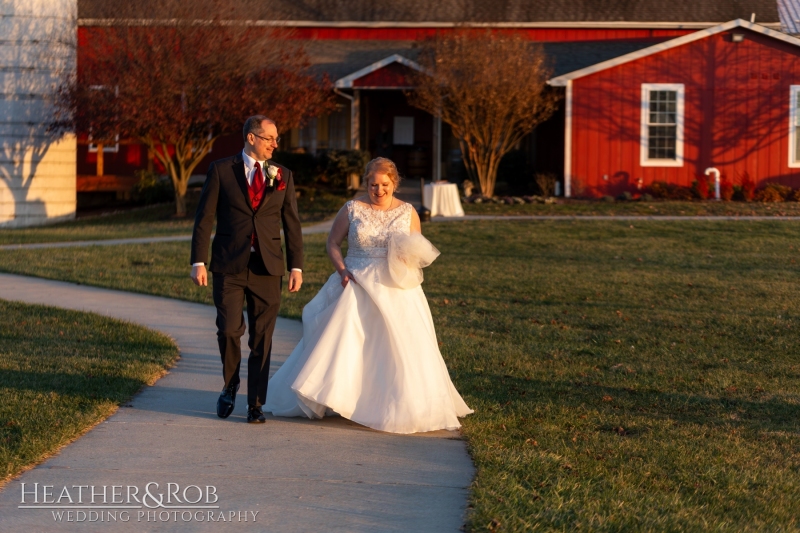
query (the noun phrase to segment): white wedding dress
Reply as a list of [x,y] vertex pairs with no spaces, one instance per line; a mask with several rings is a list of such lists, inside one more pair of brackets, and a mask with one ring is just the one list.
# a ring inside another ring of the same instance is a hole
[[391,279],[387,259],[387,248],[392,234],[410,234],[412,207],[407,203],[387,211],[373,210],[362,202],[351,200],[346,205],[349,220],[348,251],[345,264],[356,280],[342,287],[339,274],[335,272],[302,311],[303,337],[287,360],[270,380],[264,411],[277,416],[318,418],[335,413],[360,424],[379,430],[396,433],[410,433],[460,428],[458,418],[472,413],[453,385],[439,350],[431,314],[421,286],[404,290]]

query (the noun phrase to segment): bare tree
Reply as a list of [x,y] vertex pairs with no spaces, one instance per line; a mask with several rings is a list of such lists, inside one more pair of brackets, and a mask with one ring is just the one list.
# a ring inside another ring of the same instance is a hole
[[259,113],[269,115],[283,130],[301,125],[306,119],[326,112],[333,106],[327,79],[317,79],[308,73],[309,63],[298,41],[289,39],[284,30],[254,27],[221,18],[225,11],[221,8],[215,17],[205,12],[206,18],[197,21],[195,12],[181,13],[183,2],[164,0],[163,13],[183,15],[173,19],[147,20],[125,18],[106,20],[105,26],[89,28],[83,42],[77,78],[64,82],[60,88],[56,126],[66,129],[73,128],[80,134],[91,135],[94,141],[112,140],[116,137],[136,139],[145,144],[166,169],[174,184],[177,216],[186,216],[185,194],[190,176],[219,136],[239,131],[246,116]]
[[459,140],[464,161],[470,178],[479,183],[483,196],[493,196],[499,162],[519,141],[539,124],[551,116],[557,107],[558,95],[545,84],[551,72],[541,47],[513,33],[462,30],[453,34],[443,35],[422,44],[419,61],[424,70],[414,76],[415,90],[409,92],[409,100],[411,104],[440,118],[451,125],[454,136]]

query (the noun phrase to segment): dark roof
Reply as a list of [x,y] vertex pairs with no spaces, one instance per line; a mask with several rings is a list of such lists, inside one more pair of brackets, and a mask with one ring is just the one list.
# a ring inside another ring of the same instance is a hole
[[553,77],[568,73],[642,49],[667,39],[660,40],[632,41],[597,41],[544,43],[543,47],[545,54],[552,60]]
[[[579,22],[724,22],[738,18],[749,19],[754,12],[758,23],[779,23],[777,0],[490,0],[239,0],[222,16],[231,19],[272,20],[324,22],[389,22],[412,23],[417,22],[472,23]],[[217,0],[188,0],[170,3],[159,0],[129,0],[124,2],[105,0],[78,0],[78,15],[80,19],[129,18],[204,18],[214,11]]]
[[331,40],[325,41],[312,40],[304,42],[304,47],[312,64],[312,72],[319,74],[327,73],[332,82],[395,54],[399,54],[404,57],[413,61],[417,58],[418,52],[413,41],[382,41],[360,40]]
[[[312,63],[312,71],[317,74],[328,74],[332,82],[395,54],[398,54],[413,61],[417,60],[418,52],[415,43],[408,41],[382,41],[358,40],[317,41],[312,40],[303,43]],[[557,76],[608,60],[655,44],[661,40],[644,40],[640,41],[596,41],[543,43],[544,52],[549,56],[553,69],[552,76]]]

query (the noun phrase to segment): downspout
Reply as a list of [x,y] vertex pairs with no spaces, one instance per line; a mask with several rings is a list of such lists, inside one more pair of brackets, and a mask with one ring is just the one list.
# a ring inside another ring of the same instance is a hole
[[721,200],[720,191],[720,174],[719,170],[715,167],[710,167],[705,170],[704,175],[708,176],[713,173],[715,176],[715,200]]

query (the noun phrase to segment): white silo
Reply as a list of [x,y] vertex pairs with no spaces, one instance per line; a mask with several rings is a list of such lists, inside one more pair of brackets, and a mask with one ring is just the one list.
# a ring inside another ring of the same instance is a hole
[[55,137],[47,132],[47,125],[52,119],[52,95],[64,75],[74,74],[77,32],[77,0],[1,0],[0,5],[0,128],[0,227],[21,227],[74,218],[76,205],[76,141],[74,135]]

